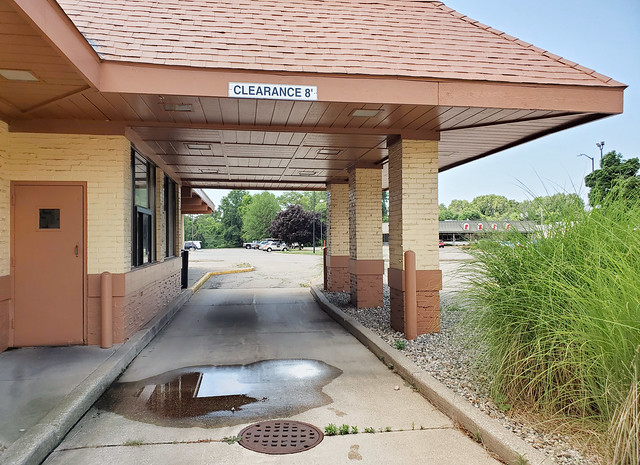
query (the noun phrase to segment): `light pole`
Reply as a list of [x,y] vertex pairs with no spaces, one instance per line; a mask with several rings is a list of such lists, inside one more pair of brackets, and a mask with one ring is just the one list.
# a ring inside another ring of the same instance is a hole
[[600,150],[600,159],[602,159],[603,155],[603,150],[605,143],[606,142],[602,141],[598,143],[596,143],[596,145]]
[[313,198],[313,218],[312,216],[313,224],[312,231],[313,231],[312,235],[313,239],[313,254],[315,254],[315,229],[316,231],[315,224],[316,220],[315,220],[316,200],[316,193],[314,190],[312,194]]
[[594,166],[594,157],[589,156],[583,153],[577,155],[578,157],[583,156],[589,158],[591,161],[592,167],[592,171],[593,173],[595,169]]

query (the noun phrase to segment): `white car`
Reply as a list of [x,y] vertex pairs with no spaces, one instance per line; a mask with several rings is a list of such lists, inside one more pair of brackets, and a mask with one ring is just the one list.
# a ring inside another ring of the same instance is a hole
[[284,241],[270,241],[261,247],[261,250],[265,250],[268,252],[270,252],[274,250],[279,251],[286,251],[289,249]]

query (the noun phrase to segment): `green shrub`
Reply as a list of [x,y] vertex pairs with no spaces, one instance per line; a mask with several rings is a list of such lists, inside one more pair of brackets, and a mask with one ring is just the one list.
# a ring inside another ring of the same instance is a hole
[[[611,203],[602,208],[567,215],[565,221],[551,226],[542,234],[527,237],[511,235],[498,242],[483,242],[473,253],[477,260],[469,297],[474,309],[471,321],[486,353],[494,397],[512,402],[524,401],[542,410],[582,418],[590,418],[608,424],[629,398],[630,386],[634,387],[634,374],[638,369],[640,345],[640,201],[633,204]],[[624,416],[623,424],[638,425],[637,409],[635,419]]]

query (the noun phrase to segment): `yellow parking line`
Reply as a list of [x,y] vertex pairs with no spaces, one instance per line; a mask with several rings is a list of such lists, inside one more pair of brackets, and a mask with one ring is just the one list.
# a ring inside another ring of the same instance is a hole
[[241,273],[255,271],[254,266],[249,268],[245,268],[234,270],[214,271],[206,273],[203,277],[190,287],[188,288],[195,293],[203,286],[210,277],[218,275],[232,274],[237,273]]

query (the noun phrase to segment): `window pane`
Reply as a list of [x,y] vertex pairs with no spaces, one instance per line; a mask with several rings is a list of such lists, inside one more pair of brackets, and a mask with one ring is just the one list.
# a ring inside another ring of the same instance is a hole
[[174,236],[175,236],[176,208],[176,185],[169,177],[165,176],[165,207],[166,229],[166,249],[165,254],[168,258],[174,256],[175,241]]
[[143,234],[142,241],[142,263],[150,263],[151,259],[151,236],[152,238],[151,229],[151,216],[143,213],[143,217],[142,234]]
[[134,172],[135,194],[135,205],[149,208],[149,165],[147,161],[136,156],[134,160]]
[[60,209],[39,209],[39,229],[60,229]]

